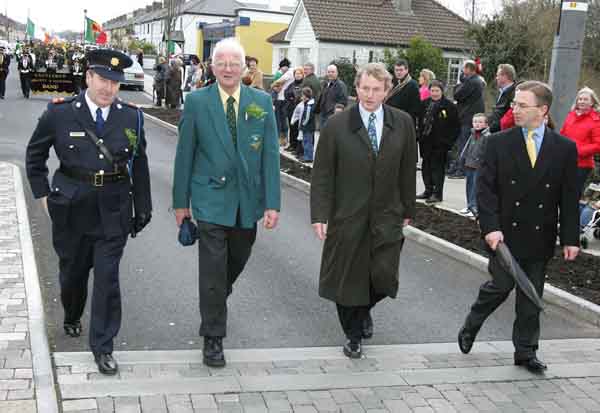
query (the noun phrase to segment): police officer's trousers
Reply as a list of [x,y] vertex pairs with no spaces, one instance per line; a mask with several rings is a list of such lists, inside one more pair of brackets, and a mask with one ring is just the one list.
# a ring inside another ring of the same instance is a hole
[[68,229],[62,229],[53,227],[53,243],[59,259],[61,298],[65,313],[65,323],[72,323],[80,320],[84,310],[87,298],[87,291],[90,268],[94,269],[91,315],[89,330],[89,336],[90,348],[94,354],[113,353],[113,339],[118,333],[121,323],[121,297],[119,283],[119,265],[127,239],[125,235],[119,237],[109,238],[95,232],[80,234]]

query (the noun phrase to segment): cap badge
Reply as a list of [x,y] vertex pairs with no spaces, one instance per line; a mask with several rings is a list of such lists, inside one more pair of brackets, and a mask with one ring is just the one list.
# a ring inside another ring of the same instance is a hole
[[114,56],[111,60],[111,65],[114,66],[118,66],[119,64],[119,59],[115,57]]

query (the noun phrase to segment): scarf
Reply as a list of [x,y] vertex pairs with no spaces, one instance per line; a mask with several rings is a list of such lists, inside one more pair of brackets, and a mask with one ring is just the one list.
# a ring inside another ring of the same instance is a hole
[[431,134],[434,121],[439,109],[440,104],[443,98],[439,99],[441,100],[435,101],[431,99],[425,111],[423,119],[423,127],[422,136],[425,137],[429,136]]
[[412,79],[409,73],[407,76],[401,81],[399,81],[397,85],[393,88],[390,91],[386,97],[384,103],[386,102],[402,90]]

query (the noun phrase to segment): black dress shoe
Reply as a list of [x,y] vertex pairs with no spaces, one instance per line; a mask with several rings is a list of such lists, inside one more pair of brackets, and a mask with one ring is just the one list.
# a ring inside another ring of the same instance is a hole
[[458,336],[458,344],[460,349],[462,353],[467,354],[471,351],[477,333],[469,330],[464,326],[460,330]]
[[222,337],[214,337],[204,336],[203,361],[204,364],[210,367],[224,367],[226,363],[224,356],[223,350]]
[[364,339],[368,339],[372,338],[373,334],[373,322],[372,318],[370,314],[368,314],[366,318],[363,320],[362,331],[362,338]]
[[547,369],[547,365],[540,360],[535,356],[528,359],[516,360],[515,358],[514,364],[517,366],[523,366],[529,371],[536,374],[541,374]]
[[426,199],[426,203],[430,204],[439,203],[443,201],[442,197],[437,195],[433,195]]
[[64,330],[67,335],[71,337],[77,337],[81,336],[82,328],[80,320],[75,322],[71,323],[66,323],[66,322],[63,324]]
[[348,358],[355,359],[360,359],[362,355],[362,347],[360,342],[356,342],[349,340],[343,347],[343,352]]
[[94,354],[96,364],[97,364],[100,373],[107,375],[115,375],[118,371],[118,363],[114,359],[111,354]]
[[416,199],[423,200],[425,200],[431,197],[431,192],[423,191],[425,192],[419,193],[421,194],[416,195]]

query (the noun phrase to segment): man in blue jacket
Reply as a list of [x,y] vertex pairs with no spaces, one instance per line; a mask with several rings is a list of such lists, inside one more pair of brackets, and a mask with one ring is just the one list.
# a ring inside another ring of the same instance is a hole
[[240,84],[245,62],[245,52],[237,40],[229,38],[219,42],[213,51],[212,68],[217,80],[215,84],[187,95],[183,116],[179,125],[179,138],[174,169],[173,202],[178,227],[187,218],[193,216],[197,220],[199,247],[199,287],[201,322],[199,334],[204,337],[204,364],[219,368],[225,365],[222,340],[226,336],[227,299],[237,278],[244,269],[256,237],[256,222],[263,218],[265,228],[272,229],[277,225],[280,202],[279,148],[276,124],[270,95]]

